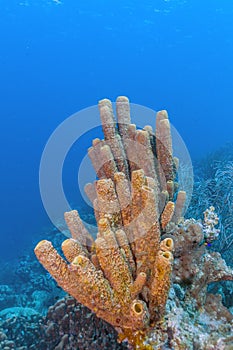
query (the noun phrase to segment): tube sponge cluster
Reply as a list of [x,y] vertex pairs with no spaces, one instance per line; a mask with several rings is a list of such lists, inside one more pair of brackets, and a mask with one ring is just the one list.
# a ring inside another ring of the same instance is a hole
[[[141,130],[131,123],[129,99],[121,95],[116,102],[116,120],[111,102],[106,99],[99,101],[99,110],[105,139],[94,139],[88,153],[96,173],[98,180],[85,186],[85,191],[93,205],[98,231],[97,238],[93,239],[80,218],[79,213],[75,210],[65,213],[65,219],[72,237],[63,242],[62,247],[65,259],[61,257],[50,242],[45,240],[39,242],[35,249],[35,254],[45,268],[65,291],[91,310],[99,317],[111,324],[117,330],[120,340],[126,339],[133,345],[142,341],[142,334],[148,334],[155,325],[159,333],[158,338],[165,338],[165,332],[160,327],[164,319],[169,292],[173,284],[180,284],[187,296],[188,304],[195,299],[194,305],[201,307],[205,304],[208,283],[223,279],[233,280],[233,271],[228,268],[218,254],[208,253],[206,246],[202,244],[204,237],[203,226],[194,220],[184,220],[182,216],[185,207],[186,193],[179,190],[177,179],[178,159],[173,156],[171,132],[167,111],[159,111],[156,116],[156,130],[147,125]],[[211,208],[205,215],[205,229],[210,224],[213,232],[217,219]],[[174,336],[174,344],[179,339]],[[143,349],[151,349],[148,347],[136,347]]]
[[174,201],[175,188],[179,186],[175,183],[177,160],[173,158],[170,128],[167,112],[163,111],[157,113],[155,133],[148,125],[142,130],[137,130],[135,125],[131,123],[129,100],[125,97],[119,97],[116,104],[117,122],[115,119],[111,102],[106,99],[99,102],[99,107],[105,140],[94,139],[88,153],[99,179],[93,184],[87,184],[85,190],[93,204],[98,228],[98,234],[95,241],[87,231],[80,218],[78,212],[74,210],[65,214],[65,218],[72,237],[62,244],[62,248],[66,261],[62,258],[54,248],[51,242],[41,241],[35,248],[36,256],[63,289],[102,318],[114,326],[119,332],[143,330],[160,319],[163,315],[170,286],[173,260],[173,241],[170,237],[161,241],[161,236],[168,223],[174,219],[178,221],[181,214],[185,196],[184,192],[178,193],[177,205]]

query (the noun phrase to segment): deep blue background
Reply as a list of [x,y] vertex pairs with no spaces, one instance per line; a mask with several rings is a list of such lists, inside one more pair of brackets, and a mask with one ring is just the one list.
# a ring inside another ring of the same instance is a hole
[[55,1],[35,0],[0,0],[0,55],[1,179],[0,183],[1,227],[0,259],[7,259],[26,251],[39,232],[50,224],[40,200],[38,181],[38,171],[41,153],[46,142],[53,130],[67,117],[80,109],[96,104],[99,99],[106,97],[115,100],[118,95],[127,95],[132,102],[145,105],[157,110],[163,108],[168,110],[173,124],[184,138],[192,157],[199,157],[232,140],[233,114],[233,2],[228,0],[191,0],[187,1],[171,0],[136,1],[122,0],[115,1],[97,0],[64,0],[59,5]]

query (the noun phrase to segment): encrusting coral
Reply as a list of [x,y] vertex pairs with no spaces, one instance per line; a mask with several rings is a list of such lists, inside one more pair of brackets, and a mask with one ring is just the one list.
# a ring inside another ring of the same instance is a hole
[[[98,102],[105,140],[94,139],[88,153],[98,178],[94,184],[87,184],[85,190],[93,205],[98,228],[97,239],[93,239],[82,222],[77,211],[65,212],[65,220],[73,238],[63,241],[62,248],[66,260],[61,257],[49,241],[40,241],[35,249],[36,256],[61,287],[81,303],[90,309],[98,316],[115,327],[121,340],[126,339],[138,349],[153,349],[152,345],[144,345],[144,337],[156,325],[164,334],[164,318],[166,314],[166,304],[172,283],[179,284],[187,284],[186,297],[197,299],[197,304],[205,305],[206,285],[213,281],[224,279],[233,280],[233,273],[217,253],[209,253],[204,243],[208,222],[203,226],[194,220],[186,221],[182,219],[186,196],[185,191],[179,191],[177,180],[178,159],[173,157],[170,124],[166,110],[157,113],[155,133],[150,125],[138,131],[130,119],[130,104],[126,97],[122,96],[117,98],[116,107],[117,123],[115,119],[111,102],[106,99]],[[216,232],[211,220],[211,232]],[[216,219],[211,208],[211,216]],[[167,337],[159,335],[160,340]],[[153,344],[159,344],[157,339]],[[173,347],[178,350],[183,347]]]

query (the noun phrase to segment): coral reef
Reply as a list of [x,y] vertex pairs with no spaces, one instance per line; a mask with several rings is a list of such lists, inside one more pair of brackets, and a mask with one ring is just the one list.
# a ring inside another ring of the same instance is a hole
[[[210,206],[214,206],[219,218],[219,223],[218,227],[220,231],[216,240],[212,241],[209,245],[209,250],[220,252],[227,264],[233,268],[233,181],[233,143],[228,143],[219,149],[211,153],[194,163],[194,169],[195,179],[193,193],[191,202],[187,211],[187,216],[190,217],[198,218],[202,217],[204,211]],[[218,283],[211,284],[208,289],[211,293],[216,293],[221,294],[224,305],[232,309],[233,311],[233,291],[232,284],[226,281]]]
[[[19,308],[32,308],[39,313],[43,315],[47,314],[48,307],[65,295],[64,291],[58,287],[56,283],[53,279],[50,274],[48,274],[38,262],[34,255],[33,248],[36,242],[32,242],[25,255],[22,256],[12,261],[1,261],[0,283],[0,312],[5,309],[18,307]],[[64,235],[57,230],[56,232],[48,227],[46,234],[49,238],[53,239],[55,246],[59,247],[64,239]],[[44,232],[40,234],[42,238],[45,233]]]
[[[178,191],[177,175],[178,159],[173,156],[170,126],[166,111],[157,112],[155,133],[149,125],[138,131],[130,119],[130,105],[127,97],[119,97],[116,104],[117,124],[114,118],[111,102],[105,99],[99,102],[99,106],[105,140],[95,139],[88,152],[99,179],[95,183],[86,185],[86,192],[93,204],[98,228],[97,239],[92,239],[76,210],[64,214],[72,237],[62,242],[62,249],[66,259],[62,258],[50,242],[43,240],[34,248],[37,258],[63,289],[98,316],[112,325],[117,330],[120,340],[126,340],[136,349],[218,349],[218,345],[231,343],[232,316],[223,307],[219,298],[210,300],[207,294],[207,284],[222,280],[233,280],[233,271],[227,267],[220,254],[208,251],[207,243],[217,237],[217,230],[214,226],[218,219],[210,208],[207,212],[203,224],[193,219],[183,221],[182,217],[186,195],[184,191]],[[207,319],[213,315],[220,320],[217,326],[213,321],[212,333],[206,332],[205,327],[211,322]],[[60,348],[64,348],[69,335],[64,334]],[[223,326],[220,332],[219,326],[222,321]],[[194,327],[193,318],[198,325]]]
[[45,334],[38,347],[42,350],[56,349],[57,350],[88,349],[112,349],[114,350],[127,349],[127,344],[117,344],[117,333],[110,325],[99,318],[87,308],[69,296],[58,301],[55,305],[49,308],[48,313],[43,323]]
[[88,349],[99,350],[103,349],[122,350],[127,349],[127,344],[121,343],[117,343],[117,332],[109,324],[98,318],[88,309],[71,297],[67,297],[60,300],[48,309],[47,317],[42,317],[31,312],[27,308],[19,314],[15,314],[11,316],[5,312],[0,314],[0,350],[7,350],[11,349],[24,350],[79,350]]
[[0,285],[0,310],[6,308],[6,307],[10,307],[14,305],[15,305],[16,299],[16,297],[14,293],[12,288],[10,286],[6,285]]
[[[0,350],[7,350],[11,349],[20,350],[75,350],[94,349],[98,350],[107,349],[119,350],[128,349],[127,343],[123,342],[119,344],[117,341],[117,334],[113,327],[99,318],[87,308],[80,304],[72,297],[68,296],[60,300],[50,308],[46,317],[33,316],[27,313],[9,318],[7,315],[0,317]],[[165,322],[158,323],[156,327],[148,330],[147,338],[143,338],[143,334],[138,333],[137,338],[138,343],[143,339],[144,345],[137,346],[137,349],[176,349],[217,350],[223,349],[228,350],[232,350],[232,316],[227,309],[222,306],[220,296],[209,295],[205,307],[201,312],[197,312],[192,299],[184,303],[184,290],[177,283],[170,290],[165,313]]]
[[205,209],[213,205],[219,217],[219,226],[220,230],[219,235],[219,239],[212,243],[212,247],[220,252],[229,265],[233,266],[233,187],[233,144],[231,143],[210,154],[196,163],[195,168],[196,179],[195,179],[192,199],[187,213],[189,217],[200,218]]
[[6,314],[0,316],[0,350],[29,350],[33,350],[40,349],[40,341],[44,336],[45,332],[43,324],[43,320],[41,316],[34,314],[32,314],[31,310],[27,313],[28,310],[22,311],[21,314],[16,314],[11,316]]

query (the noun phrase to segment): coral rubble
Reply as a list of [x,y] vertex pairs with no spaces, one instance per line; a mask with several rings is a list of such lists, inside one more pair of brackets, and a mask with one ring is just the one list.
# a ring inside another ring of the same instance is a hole
[[[221,310],[219,318],[227,321],[228,327],[222,331],[222,343],[232,342],[227,329],[232,326],[232,316],[220,307],[221,301],[213,298],[212,305],[207,294],[207,285],[212,282],[223,280],[233,280],[233,271],[227,266],[218,253],[210,253],[206,244],[216,238],[218,233],[214,226],[218,221],[212,207],[206,212],[204,224],[192,219],[184,221],[182,217],[185,204],[186,194],[178,189],[177,177],[178,159],[173,156],[171,135],[169,119],[166,111],[157,112],[155,133],[150,125],[138,131],[130,119],[130,105],[127,97],[118,97],[116,104],[117,123],[115,119],[111,102],[106,99],[98,102],[105,140],[95,139],[88,152],[99,180],[92,184],[87,184],[86,192],[93,204],[98,228],[97,239],[93,239],[82,222],[77,211],[65,212],[65,218],[72,237],[63,242],[62,249],[66,260],[61,257],[50,242],[45,240],[39,242],[35,249],[36,256],[61,287],[78,301],[93,311],[96,315],[109,323],[117,330],[120,340],[126,340],[136,349],[201,349],[198,344],[205,344],[202,349],[213,349],[207,345],[209,340],[215,345],[216,337],[208,333],[202,343],[202,334],[204,327],[193,327],[191,331],[182,331],[180,323],[187,326],[192,323],[190,314],[199,313],[194,322],[201,322],[200,312],[207,318],[212,316],[214,308]],[[195,340],[195,330],[199,332],[200,337]],[[172,304],[175,310],[172,315]]]

